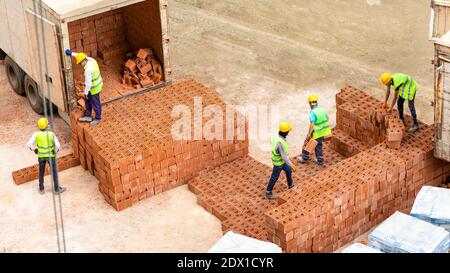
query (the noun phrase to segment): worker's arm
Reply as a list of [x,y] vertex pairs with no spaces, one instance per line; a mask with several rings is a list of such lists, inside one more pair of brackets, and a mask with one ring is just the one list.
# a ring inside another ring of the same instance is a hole
[[285,153],[283,148],[282,147],[282,146],[279,142],[277,145],[277,150],[280,155],[282,159],[288,166],[292,167],[292,163],[291,162]]
[[382,105],[384,109],[385,108],[387,107],[387,103],[390,96],[390,85],[388,85],[386,89],[386,91],[384,103],[384,104]]
[[86,97],[89,93],[92,85],[92,82],[93,72],[88,69],[86,69],[84,74],[85,82],[84,94]]
[[55,133],[53,133],[53,140],[55,147],[55,153],[58,153],[60,149],[60,145],[61,146],[59,141]]
[[393,100],[392,101],[391,105],[388,110],[388,112],[391,112],[393,109],[397,101],[398,97],[398,92],[396,89]]
[[33,133],[32,137],[31,137],[27,143],[28,148],[32,151],[36,149],[35,145],[34,147],[35,143],[36,133]]
[[313,134],[314,127],[314,123],[312,121],[309,126],[308,132],[305,140],[305,143],[311,139]]

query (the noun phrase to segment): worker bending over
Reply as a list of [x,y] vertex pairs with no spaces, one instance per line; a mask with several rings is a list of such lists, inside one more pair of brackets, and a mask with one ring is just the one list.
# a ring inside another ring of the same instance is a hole
[[271,156],[273,165],[273,170],[265,194],[267,199],[276,199],[277,197],[272,191],[279,177],[282,170],[286,173],[286,176],[289,189],[293,187],[292,171],[296,172],[296,167],[289,159],[288,144],[287,146],[286,138],[289,133],[292,129],[292,125],[288,122],[282,122],[279,126],[279,132],[271,138],[271,142],[272,152]]
[[396,102],[400,117],[404,124],[404,104],[405,100],[408,100],[408,106],[410,110],[413,120],[413,127],[408,130],[411,134],[412,133],[416,132],[419,128],[414,102],[416,93],[417,85],[416,81],[410,76],[405,74],[399,73],[395,74],[387,73],[383,73],[380,77],[380,82],[387,87],[385,99],[382,107],[385,108],[387,107],[387,102],[390,96],[390,90],[392,85],[395,90],[395,94],[391,104],[387,110],[391,112]]
[[[317,145],[315,148],[316,159],[314,162],[321,166],[324,166],[323,147],[324,138],[332,135],[332,133],[329,122],[329,117],[327,111],[322,108],[318,107],[318,97],[313,95],[312,95],[307,99],[311,109],[310,114],[310,123],[307,135],[304,143],[306,144],[311,138],[317,141]],[[310,158],[310,153],[303,149],[302,154],[298,159],[298,162],[303,164],[309,162]]]
[[[96,60],[88,56],[84,53],[77,53],[73,52],[69,49],[65,50],[66,55],[71,56],[76,58],[76,63],[81,65],[84,69],[84,78],[85,80],[84,95],[86,111],[84,117],[79,118],[79,121],[84,122],[90,122],[91,125],[94,126],[100,123],[101,119],[101,103],[99,94],[102,90],[103,82],[98,64]],[[91,115],[92,107],[95,112],[95,118],[93,121]]]
[[[44,183],[45,166],[48,161],[52,174],[54,181],[54,193],[58,194],[64,192],[65,188],[59,186],[56,166],[55,155],[60,149],[60,144],[56,136],[53,132],[47,130],[48,124],[47,118],[43,117],[38,120],[38,127],[40,131],[35,132],[27,143],[27,145],[31,151],[33,151],[38,155],[39,169],[39,191],[41,194],[45,194]],[[34,146],[35,144],[37,148]]]

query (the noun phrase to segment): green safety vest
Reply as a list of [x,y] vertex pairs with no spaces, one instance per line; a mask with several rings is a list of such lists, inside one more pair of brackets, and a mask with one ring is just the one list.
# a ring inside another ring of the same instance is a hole
[[277,151],[277,144],[280,143],[286,155],[289,156],[288,147],[287,143],[286,142],[282,137],[277,134],[278,135],[274,135],[271,139],[272,151],[272,162],[274,166],[281,166],[286,163],[285,162]]
[[393,75],[393,84],[396,91],[399,88],[398,92],[400,97],[406,100],[407,98],[410,102],[414,99],[416,91],[417,85],[416,81],[410,76],[405,74],[399,73]]
[[55,150],[53,139],[53,132],[47,131],[38,131],[40,132],[36,132],[35,139],[38,151],[38,156],[39,158],[48,157],[55,157],[54,149]]
[[330,126],[328,119],[328,115],[326,111],[324,109],[317,107],[316,107],[310,111],[315,114],[316,118],[314,125],[313,134],[313,139],[317,139],[321,137],[324,137],[329,136],[332,134]]
[[101,92],[103,86],[103,82],[102,78],[100,74],[100,70],[97,61],[90,59],[84,67],[84,71],[91,71],[93,72],[91,89],[90,88],[90,92],[93,96]]

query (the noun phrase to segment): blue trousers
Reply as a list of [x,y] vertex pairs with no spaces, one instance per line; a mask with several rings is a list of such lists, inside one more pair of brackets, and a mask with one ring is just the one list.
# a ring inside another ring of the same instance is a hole
[[292,170],[290,166],[289,167],[286,163],[280,166],[274,166],[273,169],[272,174],[270,178],[269,183],[266,190],[268,192],[272,192],[273,189],[275,185],[279,178],[281,171],[284,170],[286,174],[286,178],[288,183],[288,186],[291,187],[293,183],[292,176]]
[[101,120],[101,114],[102,110],[101,107],[100,94],[92,95],[90,92],[87,96],[87,99],[85,99],[85,103],[86,109],[85,116],[90,117],[91,117],[92,108],[93,110],[94,108],[95,115],[95,119],[100,120]]
[[[415,98],[414,96],[413,100],[409,101],[408,99],[408,107],[409,107],[414,124],[418,124],[416,110],[415,111],[415,106],[414,102]],[[404,105],[405,99],[399,96],[398,99],[397,103],[397,107],[399,112],[399,115],[402,120],[404,120],[404,114],[403,116],[404,110]]]
[[[318,142],[316,147],[315,150],[316,157],[318,162],[322,162],[324,161],[323,152],[323,145],[324,137],[322,137],[315,140]],[[309,160],[310,158],[310,153],[304,150],[302,152],[302,158],[305,160]]]

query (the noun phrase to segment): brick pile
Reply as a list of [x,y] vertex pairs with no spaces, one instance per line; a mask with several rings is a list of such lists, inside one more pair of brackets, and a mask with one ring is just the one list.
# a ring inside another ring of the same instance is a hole
[[401,145],[401,142],[404,136],[405,132],[405,128],[403,123],[401,119],[393,117],[393,118],[386,119],[386,126],[387,130],[386,135],[386,142],[388,147],[394,149],[399,149]]
[[[38,164],[28,167],[12,172],[12,176],[14,181],[16,185],[19,185],[38,179],[39,173],[39,165]],[[66,170],[80,165],[79,159],[73,154],[69,154],[64,156],[59,157],[56,159],[57,163],[57,167],[58,171]],[[50,168],[48,164],[46,164],[45,175],[50,175]]]
[[69,39],[71,49],[76,52],[83,52],[93,57],[98,57],[107,62],[111,61],[112,57],[124,55],[124,54],[129,51],[129,46],[126,40],[123,10],[119,9],[116,9],[111,11],[92,16],[71,22],[68,23]]
[[[225,105],[216,92],[194,81],[190,80],[180,82],[154,92],[150,92],[131,97],[106,105],[103,110],[102,123],[94,127],[84,123],[77,122],[77,118],[83,115],[83,111],[79,109],[74,110],[71,115],[72,131],[72,145],[74,152],[78,155],[82,166],[96,176],[99,181],[99,189],[106,201],[119,211],[131,206],[139,201],[183,184],[198,175],[200,171],[209,169],[244,156],[248,154],[248,140],[237,140],[237,128],[235,128],[234,140],[207,140],[203,138],[199,140],[179,141],[172,140],[171,127],[174,121],[170,115],[174,106],[184,104],[194,114],[194,97],[200,96],[204,107],[213,104],[225,109]],[[191,123],[192,134],[195,124],[198,120]],[[203,124],[210,120],[203,116]],[[234,115],[235,122],[238,117]]]
[[152,49],[148,48],[144,48],[134,53],[127,54],[126,60],[123,65],[123,76],[122,83],[128,85],[132,86],[137,89],[143,87],[148,87],[153,85],[158,84],[162,81],[163,73],[161,64],[155,59]]
[[[423,185],[441,185],[450,174],[450,164],[433,157],[433,127],[421,123],[421,130],[413,134],[405,133],[398,149],[387,149],[387,131],[391,118],[398,120],[395,113],[388,116],[378,111],[380,103],[363,92],[352,87],[346,87],[336,95],[337,109],[337,127],[331,140],[325,143],[324,153],[327,163],[325,169],[312,164],[300,165],[294,176],[295,187],[279,194],[278,202],[268,202],[263,199],[264,190],[270,175],[270,167],[261,167],[251,158],[237,160],[200,175],[189,183],[192,191],[198,194],[200,204],[222,220],[223,230],[231,230],[278,244],[287,252],[331,252],[345,245],[374,226],[380,223],[397,210],[405,211],[411,208],[417,193]],[[277,184],[276,192],[285,190],[285,182],[283,178]],[[407,125],[412,123],[411,117],[405,116]],[[266,219],[262,224],[261,212]]]

